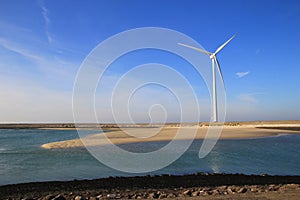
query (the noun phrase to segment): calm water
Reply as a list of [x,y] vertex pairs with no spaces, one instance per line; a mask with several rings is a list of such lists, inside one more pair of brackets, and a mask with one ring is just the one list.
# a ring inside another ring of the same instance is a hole
[[[0,130],[0,185],[24,182],[58,180],[88,179],[112,176],[131,176],[140,174],[128,174],[113,170],[100,163],[85,150],[81,148],[71,149],[48,150],[40,148],[40,145],[45,143],[62,140],[77,138],[77,132],[70,130],[66,131],[48,130]],[[281,135],[281,136],[256,139],[226,140],[219,141],[212,151],[205,159],[198,159],[198,152],[202,141],[195,141],[188,151],[179,159],[169,166],[159,171],[150,174],[182,174],[200,172],[235,173],[253,174],[294,175],[300,175],[300,161],[299,157],[300,149],[300,135]],[[131,151],[145,151],[158,148],[166,144],[165,142],[157,142],[155,143],[146,143],[131,145],[121,145],[125,149],[131,149]]]

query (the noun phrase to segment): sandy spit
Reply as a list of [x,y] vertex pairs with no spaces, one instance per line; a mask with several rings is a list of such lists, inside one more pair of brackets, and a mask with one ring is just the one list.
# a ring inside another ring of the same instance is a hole
[[[218,128],[214,127],[201,127],[196,126],[192,127],[177,127],[135,128],[123,128],[120,130],[115,130],[105,133],[94,134],[80,139],[76,139],[49,143],[42,145],[42,148],[50,149],[61,148],[71,148],[87,146],[93,146],[115,144],[121,144],[143,142],[169,141],[173,140],[182,140],[199,139],[210,138],[212,139],[218,137]],[[264,129],[253,127],[245,126],[233,127],[225,126],[220,132],[220,139],[238,139],[255,138],[273,136],[280,134],[286,133],[299,134],[300,131],[294,131],[275,129]],[[213,131],[209,134],[208,130]]]

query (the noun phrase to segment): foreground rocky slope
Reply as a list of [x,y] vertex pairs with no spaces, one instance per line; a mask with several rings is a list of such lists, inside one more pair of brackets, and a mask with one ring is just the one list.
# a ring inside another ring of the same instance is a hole
[[78,200],[89,199],[181,199],[192,198],[217,199],[233,199],[237,198],[250,199],[279,199],[283,198],[296,199],[300,196],[300,176],[267,176],[269,175],[260,176],[236,174],[204,174],[200,173],[191,175],[177,176],[164,175],[160,176],[130,177],[121,177],[92,180],[88,180],[61,182],[53,182],[31,183],[2,186],[0,188],[1,199],[36,199],[55,200],[74,199]]

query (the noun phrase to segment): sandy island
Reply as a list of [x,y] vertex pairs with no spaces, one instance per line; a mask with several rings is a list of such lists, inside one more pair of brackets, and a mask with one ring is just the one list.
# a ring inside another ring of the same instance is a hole
[[[177,127],[171,127],[167,126],[165,127],[156,127],[148,128],[144,127],[140,128],[104,129],[105,133],[94,134],[80,139],[76,139],[49,143],[42,145],[42,148],[50,149],[61,148],[71,148],[87,146],[93,146],[115,144],[121,144],[143,142],[170,141],[174,139],[177,140],[182,140],[212,138],[217,136],[214,134],[207,135],[208,128],[207,126],[201,127],[197,126]],[[263,126],[253,125],[229,126],[224,126],[219,139],[236,139],[257,138],[262,137],[275,136],[281,134],[300,134],[300,125],[296,126],[294,124],[290,126],[288,124],[284,124],[280,125],[276,124],[276,125]],[[216,129],[216,127],[208,127],[211,129]]]

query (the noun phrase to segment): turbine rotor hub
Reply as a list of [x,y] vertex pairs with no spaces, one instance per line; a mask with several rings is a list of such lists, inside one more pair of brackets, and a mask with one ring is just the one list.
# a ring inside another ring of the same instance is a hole
[[215,54],[211,54],[213,55],[210,55],[210,59],[215,59]]

